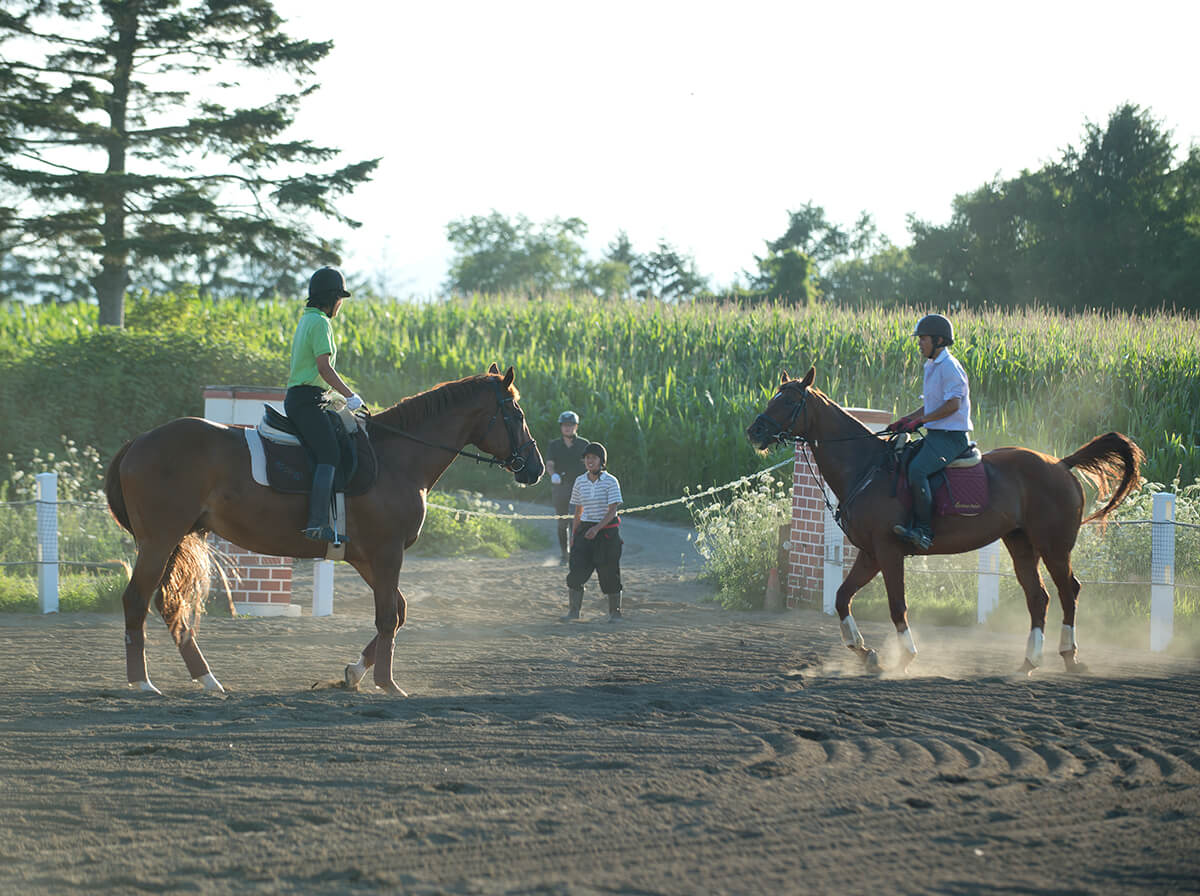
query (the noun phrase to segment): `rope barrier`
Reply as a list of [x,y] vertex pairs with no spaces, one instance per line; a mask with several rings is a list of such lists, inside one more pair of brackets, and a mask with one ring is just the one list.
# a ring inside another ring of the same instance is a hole
[[[754,481],[784,466],[794,464],[790,458],[775,465],[720,486],[715,486],[704,491],[661,502],[620,510],[620,514],[623,516],[696,500]],[[426,506],[457,514],[511,520],[566,520],[573,519],[573,515],[539,514],[503,514],[486,511],[475,511],[439,504],[429,500]]]

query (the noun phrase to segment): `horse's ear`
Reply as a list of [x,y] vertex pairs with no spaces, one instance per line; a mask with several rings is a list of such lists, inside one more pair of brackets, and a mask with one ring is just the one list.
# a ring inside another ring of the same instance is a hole
[[815,374],[815,367],[811,365],[809,370],[802,381],[802,386],[807,389],[813,382]]
[[488,373],[491,374],[499,374],[500,372],[498,365],[494,361],[490,366]]
[[504,375],[502,383],[503,387],[506,389],[511,386],[514,378],[514,370],[512,366],[510,366]]
[[784,385],[792,379],[790,375],[786,369],[782,369],[781,375],[780,386]]

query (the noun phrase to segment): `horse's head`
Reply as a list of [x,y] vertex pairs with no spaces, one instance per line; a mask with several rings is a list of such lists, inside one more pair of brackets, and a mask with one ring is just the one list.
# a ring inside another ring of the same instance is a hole
[[764,451],[771,446],[791,438],[806,435],[809,416],[804,412],[809,394],[808,390],[815,376],[815,368],[811,368],[802,380],[794,380],[783,370],[778,390],[764,409],[746,430],[747,437],[757,450]]
[[[535,441],[527,426],[525,416],[518,403],[519,394],[513,386],[514,372],[511,366],[502,376],[498,367],[494,362],[488,372],[495,391],[496,409],[488,423],[481,439],[476,442],[478,447],[498,458],[505,458],[503,466],[512,472],[517,482],[524,484],[534,484],[540,479],[545,469],[543,460]],[[502,428],[495,425],[498,420],[502,422]]]

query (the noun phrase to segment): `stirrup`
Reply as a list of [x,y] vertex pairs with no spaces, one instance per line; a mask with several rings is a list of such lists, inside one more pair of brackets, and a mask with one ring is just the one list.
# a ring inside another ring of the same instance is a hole
[[307,527],[300,532],[307,538],[315,541],[334,542],[337,537],[332,527],[327,524],[314,526]]
[[911,544],[919,550],[926,551],[930,549],[932,544],[932,535],[916,527],[906,527],[901,524],[898,524],[893,527],[893,532],[903,540]]

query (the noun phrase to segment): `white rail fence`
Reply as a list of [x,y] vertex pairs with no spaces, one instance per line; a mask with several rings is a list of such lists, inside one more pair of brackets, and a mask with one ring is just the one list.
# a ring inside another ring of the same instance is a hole
[[[33,505],[36,509],[35,559],[0,561],[0,567],[36,565],[39,611],[52,614],[59,609],[59,570],[65,566],[93,568],[112,566],[112,557],[97,560],[63,559],[60,555],[60,507],[87,508],[108,515],[106,506],[76,502],[60,502],[57,497],[57,474],[43,473],[36,476],[38,498],[32,501],[12,502],[2,506],[12,508]],[[1149,520],[1125,521],[1119,525],[1150,525],[1151,543],[1149,561],[1150,613],[1150,647],[1154,652],[1166,649],[1173,637],[1176,595],[1175,568],[1176,531],[1179,527],[1196,528],[1175,521],[1175,494],[1159,493],[1153,496],[1153,518]],[[1013,574],[1002,570],[1002,559],[1006,556],[999,542],[994,542],[977,552],[977,621],[982,624],[999,607],[1000,579]],[[843,579],[844,536],[829,512],[826,520],[824,554],[825,567],[823,605],[824,612],[833,613],[837,587]],[[487,514],[507,518],[525,518],[519,514]],[[968,570],[945,570],[964,575]],[[116,528],[116,523],[109,518],[106,523]],[[553,518],[549,515],[528,518]]]

